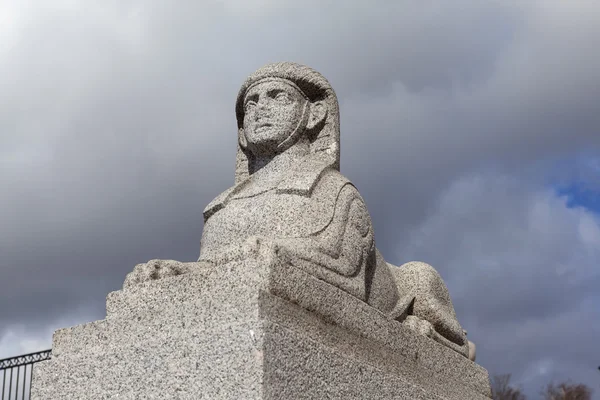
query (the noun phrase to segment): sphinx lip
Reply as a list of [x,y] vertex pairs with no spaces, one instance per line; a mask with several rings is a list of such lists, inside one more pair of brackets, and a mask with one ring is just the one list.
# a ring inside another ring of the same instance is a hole
[[270,123],[261,123],[256,127],[259,128],[271,127],[273,125]]

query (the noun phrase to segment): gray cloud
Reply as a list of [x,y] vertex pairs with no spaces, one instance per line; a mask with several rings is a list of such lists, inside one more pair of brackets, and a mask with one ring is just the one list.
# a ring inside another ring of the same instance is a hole
[[426,260],[436,267],[446,279],[458,313],[471,338],[478,344],[479,361],[496,374],[511,372],[533,392],[552,379],[587,379],[588,384],[594,384],[594,364],[598,357],[591,349],[600,332],[599,296],[596,289],[600,284],[597,260],[600,255],[600,217],[582,208],[566,208],[566,200],[534,184],[496,173],[469,175],[456,181],[440,196],[434,211],[419,226],[412,230],[410,239],[396,252],[395,257]]
[[[0,339],[20,325],[24,331],[42,332],[68,314],[81,316],[69,324],[103,318],[105,293],[117,289],[135,264],[153,258],[196,259],[202,227],[202,209],[212,198],[232,184],[236,141],[233,105],[240,83],[255,68],[270,61],[289,60],[307,63],[327,76],[339,95],[342,121],[342,171],[353,180],[367,201],[374,220],[378,245],[391,262],[400,263],[414,257],[432,262],[448,280],[460,315],[481,350],[481,363],[491,371],[513,372],[528,388],[552,374],[593,382],[585,370],[590,355],[581,349],[595,344],[589,329],[577,328],[586,321],[597,320],[588,304],[598,280],[590,271],[594,246],[587,246],[579,229],[592,230],[598,220],[581,210],[567,210],[564,203],[542,188],[550,179],[595,181],[593,163],[582,165],[582,154],[593,160],[600,147],[598,104],[600,100],[599,9],[594,2],[486,2],[462,0],[439,6],[404,2],[346,3],[250,1],[196,2],[132,1],[54,2],[51,6],[12,1],[0,6],[0,14],[13,23],[0,23],[0,178],[4,189],[0,201],[0,305]],[[561,333],[578,343],[568,351],[557,343]],[[564,279],[582,274],[589,277],[564,286]],[[511,347],[518,356],[507,360],[501,351]],[[0,357],[13,353],[4,340]],[[523,336],[515,342],[511,331]]]

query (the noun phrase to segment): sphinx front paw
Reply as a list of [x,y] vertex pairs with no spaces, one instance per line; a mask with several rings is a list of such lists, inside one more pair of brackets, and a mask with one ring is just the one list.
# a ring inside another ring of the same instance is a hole
[[147,281],[156,280],[171,276],[175,276],[183,274],[189,271],[189,263],[184,263],[173,260],[160,260],[156,259],[140,264],[136,265],[133,271],[127,275],[122,288],[128,288]]
[[263,262],[270,264],[277,260],[286,259],[288,253],[285,246],[277,240],[255,236],[251,236],[245,240],[242,246],[243,258],[255,258],[259,259]]

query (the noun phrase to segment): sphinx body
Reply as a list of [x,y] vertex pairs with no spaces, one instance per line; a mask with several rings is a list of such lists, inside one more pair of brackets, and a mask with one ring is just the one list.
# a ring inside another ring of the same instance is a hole
[[207,206],[204,212],[205,222],[201,243],[200,261],[218,264],[228,261],[227,257],[236,256],[237,251],[248,238],[254,237],[275,243],[283,257],[293,264],[367,302],[383,312],[391,313],[398,301],[398,294],[388,267],[377,260],[370,217],[363,200],[354,186],[343,175],[316,156],[309,154],[287,171],[281,173],[281,179],[269,185],[251,184],[259,180],[262,170],[225,192]]
[[[339,113],[337,99],[329,83],[321,74],[305,66],[292,63],[277,63],[260,68],[245,81],[238,95],[236,106],[239,144],[238,148],[235,185],[215,198],[204,210],[204,228],[201,241],[199,262],[211,263],[216,267],[234,259],[246,256],[243,250],[250,243],[266,242],[277,248],[276,257],[362,300],[390,318],[401,322],[468,357],[469,343],[457,319],[446,287],[438,273],[426,263],[411,263],[398,267],[387,263],[377,249],[371,219],[366,206],[356,187],[339,172]],[[140,265],[126,279],[126,285],[170,275],[184,273],[193,267],[193,263],[154,260]]]
[[318,157],[308,156],[289,170],[281,173],[281,181],[265,186],[252,185],[254,177],[259,180],[260,176],[251,176],[220,195],[207,206],[204,212],[205,222],[201,243],[199,262],[209,262],[217,266],[246,256],[242,250],[247,240],[267,242],[277,247],[279,258],[357,297],[391,318],[407,323],[420,333],[428,336],[466,356],[469,350],[465,334],[456,318],[449,295],[441,278],[433,268],[423,263],[411,263],[398,267],[386,262],[376,247],[371,219],[363,199],[353,184],[340,173]]

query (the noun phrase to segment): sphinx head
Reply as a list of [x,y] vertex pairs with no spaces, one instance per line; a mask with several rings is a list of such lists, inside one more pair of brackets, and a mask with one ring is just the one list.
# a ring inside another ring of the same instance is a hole
[[236,106],[239,145],[238,152],[238,164],[236,170],[236,182],[240,181],[253,172],[252,164],[254,159],[273,157],[288,150],[295,145],[300,144],[306,147],[310,153],[323,153],[330,163],[339,168],[339,119],[337,99],[333,90],[325,78],[317,72],[305,66],[292,63],[276,63],[260,68],[245,81],[238,95]]
[[243,105],[244,114],[243,123],[243,128],[240,134],[240,145],[255,157],[272,157],[287,150],[298,142],[302,142],[308,145],[308,134],[325,120],[327,110],[322,100],[311,101],[307,96],[295,83],[290,80],[272,77],[259,80],[248,88],[244,96]]

